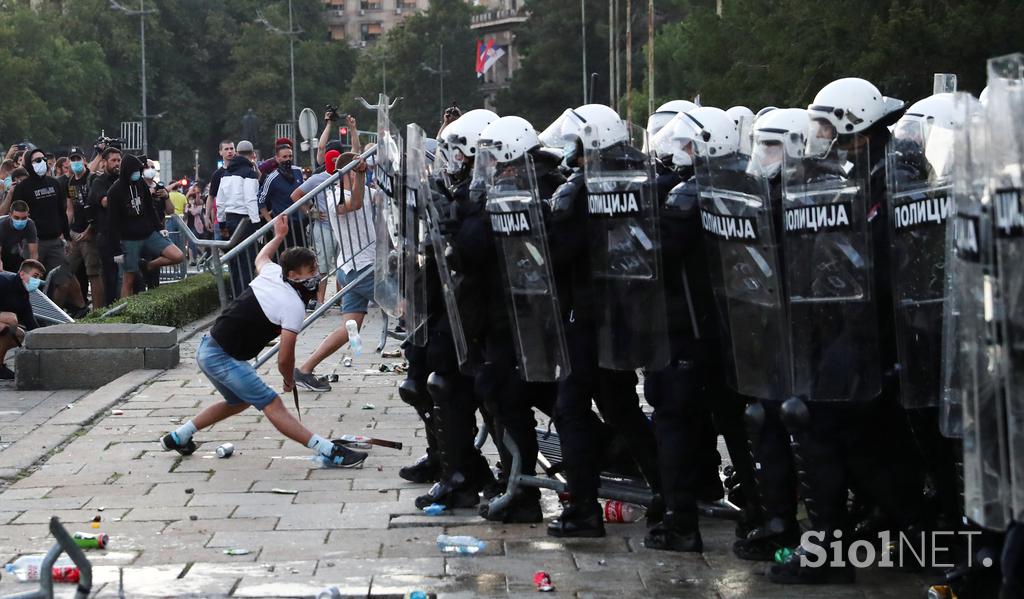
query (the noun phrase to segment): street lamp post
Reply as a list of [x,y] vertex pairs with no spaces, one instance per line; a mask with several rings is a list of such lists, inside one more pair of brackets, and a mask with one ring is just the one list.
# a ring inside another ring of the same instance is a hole
[[286,35],[289,39],[290,67],[291,95],[291,121],[293,133],[295,131],[297,122],[296,111],[295,74],[294,61],[294,46],[295,36],[305,32],[300,28],[296,29],[293,24],[292,0],[289,0],[288,4],[289,18],[289,27],[287,31],[282,30],[272,25],[259,13],[256,21],[264,26],[267,31],[280,35]]
[[153,9],[149,10],[145,10],[144,5],[144,0],[139,0],[139,10],[131,10],[118,3],[116,0],[110,0],[110,7],[123,13],[129,16],[139,16],[140,20],[140,43],[141,49],[140,53],[141,73],[140,79],[141,83],[141,108],[142,130],[142,138],[141,142],[143,155],[148,153],[148,138],[147,134],[148,126],[146,76],[145,41],[145,15],[158,12]]

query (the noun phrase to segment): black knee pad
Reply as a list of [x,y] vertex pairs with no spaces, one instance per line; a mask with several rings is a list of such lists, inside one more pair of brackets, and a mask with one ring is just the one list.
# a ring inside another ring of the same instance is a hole
[[430,410],[433,404],[431,398],[425,391],[422,384],[415,380],[407,378],[399,385],[398,390],[399,395],[402,401],[414,408],[418,412],[422,413]]
[[432,372],[427,379],[427,390],[434,405],[442,405],[451,401],[453,390],[453,386],[449,376],[436,372]]
[[806,430],[810,422],[810,415],[809,410],[805,402],[796,396],[787,400],[782,404],[780,412],[782,422],[786,428],[790,433],[799,432]]
[[759,435],[764,425],[766,417],[766,413],[764,407],[761,402],[755,402],[748,405],[744,412],[744,420],[747,430],[748,438],[753,439]]

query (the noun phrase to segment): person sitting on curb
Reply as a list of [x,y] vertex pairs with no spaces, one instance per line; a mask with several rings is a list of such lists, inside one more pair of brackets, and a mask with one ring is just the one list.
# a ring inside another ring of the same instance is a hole
[[225,399],[206,408],[176,430],[163,436],[159,442],[165,451],[175,450],[182,455],[191,455],[198,448],[192,437],[196,432],[241,412],[251,406],[263,412],[276,429],[287,437],[312,449],[331,467],[358,467],[367,457],[366,453],[350,450],[342,444],[312,433],[290,413],[279,395],[260,378],[251,362],[267,344],[280,336],[278,369],[283,378],[285,392],[293,391],[294,384],[295,343],[305,316],[305,303],[315,295],[319,281],[315,254],[306,247],[290,248],[281,254],[277,264],[271,260],[289,232],[287,216],[279,216],[274,221],[274,238],[261,249],[255,260],[257,275],[242,294],[217,318],[209,333],[202,338],[197,353],[197,364]]
[[22,262],[17,273],[7,272],[0,272],[0,380],[13,380],[14,372],[4,364],[7,352],[14,347],[20,346],[26,331],[37,328],[38,324],[35,319],[29,298],[29,293],[39,288],[45,276],[45,267],[38,260],[28,259]]

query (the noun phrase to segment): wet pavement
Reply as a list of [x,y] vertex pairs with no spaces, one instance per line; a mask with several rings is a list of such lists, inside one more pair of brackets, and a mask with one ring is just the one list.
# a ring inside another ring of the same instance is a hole
[[[609,524],[606,539],[554,540],[546,537],[543,525],[503,525],[484,522],[470,509],[436,517],[424,517],[411,502],[428,487],[404,482],[396,472],[423,452],[423,432],[414,411],[399,400],[395,387],[403,376],[376,368],[401,361],[364,353],[347,369],[337,354],[318,370],[341,377],[329,393],[300,393],[303,423],[322,435],[367,434],[404,443],[403,451],[375,447],[362,470],[326,470],[315,467],[306,448],[282,438],[258,412],[250,411],[196,434],[200,449],[188,459],[160,451],[156,439],[214,400],[212,387],[194,366],[196,336],[184,344],[181,367],[162,374],[114,407],[124,413],[107,412],[41,465],[0,487],[0,564],[50,547],[46,521],[57,514],[71,531],[109,533],[109,550],[87,552],[94,566],[94,597],[313,597],[325,587],[336,586],[343,596],[401,597],[415,589],[450,597],[537,596],[532,577],[539,569],[549,573],[558,596],[601,597],[889,597],[924,597],[923,576],[879,571],[859,572],[858,584],[845,587],[780,588],[763,578],[764,564],[740,561],[732,556],[733,523],[722,520],[701,520],[706,552],[700,556],[645,550],[643,524]],[[476,556],[442,557],[434,541],[439,533],[474,535],[488,543]],[[332,314],[300,337],[298,356],[305,356],[341,317]],[[0,596],[32,588],[4,573],[0,579]],[[379,319],[368,320],[363,343],[370,351],[380,330]],[[214,449],[223,442],[234,443],[235,455],[218,460]],[[557,497],[545,491],[546,516],[558,513]],[[274,362],[263,371],[272,386],[281,387]],[[73,596],[73,585],[61,585],[59,596]]]

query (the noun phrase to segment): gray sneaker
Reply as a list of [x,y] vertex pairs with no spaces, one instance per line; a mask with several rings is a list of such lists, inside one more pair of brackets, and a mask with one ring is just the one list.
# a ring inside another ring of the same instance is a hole
[[323,392],[330,391],[332,388],[329,383],[311,373],[306,374],[295,368],[293,376],[296,386],[303,389],[311,391]]

